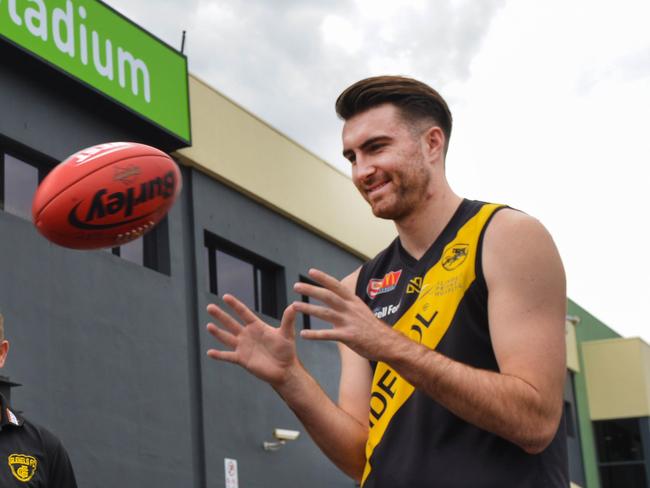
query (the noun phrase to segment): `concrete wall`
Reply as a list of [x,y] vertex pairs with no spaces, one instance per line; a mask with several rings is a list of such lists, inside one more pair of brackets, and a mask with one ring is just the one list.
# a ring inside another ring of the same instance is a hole
[[616,338],[587,342],[582,345],[584,358],[587,389],[592,420],[605,420],[621,418],[650,417],[650,346],[638,338]]
[[[238,459],[240,486],[266,488],[273,486],[345,487],[354,485],[329,463],[311,441],[302,427],[272,389],[236,366],[215,362],[202,354],[201,369],[207,473],[207,486],[222,486],[224,457]],[[341,278],[360,265],[358,260],[288,220],[195,171],[192,178],[195,230],[195,254],[203,258],[203,231],[207,230],[236,243],[245,243],[247,249],[284,267],[288,302],[301,298],[292,291],[292,285],[313,265]],[[298,349],[301,359],[331,397],[336,398],[339,373],[338,351],[333,343],[308,342],[298,339]],[[215,345],[213,339],[203,331],[208,318],[204,307],[211,302],[221,303],[220,299],[206,290],[207,264],[199,260],[196,279],[198,294],[199,334],[202,352]],[[303,431],[301,437],[276,452],[264,452],[261,447],[264,440],[271,441],[273,428],[286,428]],[[277,326],[278,320],[265,317],[271,323]],[[301,328],[302,321],[300,317],[296,327]]]
[[[84,252],[67,250],[51,244],[38,235],[30,222],[0,211],[0,309],[5,316],[6,334],[12,345],[3,373],[23,385],[13,391],[13,402],[26,416],[58,433],[69,450],[81,486],[190,486],[196,476],[192,467],[193,445],[188,420],[192,414],[189,385],[186,282],[181,218],[183,201],[172,210],[169,221],[172,277],[133,264],[102,251]],[[5,56],[0,63],[0,131],[5,147],[21,149],[29,159],[43,163],[59,160],[80,148],[103,141],[138,138],[140,131],[130,132],[94,111],[105,104],[82,90],[76,95],[66,91],[67,81],[21,57]]]
[[[187,419],[191,414],[187,344],[185,291],[186,283],[181,261],[183,250],[177,239],[173,241],[172,278],[128,262],[102,251],[84,252],[65,250],[47,242],[36,234],[31,223],[0,212],[0,270],[0,299],[11,350],[3,372],[24,386],[13,390],[13,404],[31,419],[46,426],[61,437],[70,452],[81,486],[170,486],[182,486],[192,479],[192,443]],[[176,234],[178,218],[170,218],[171,235]]]

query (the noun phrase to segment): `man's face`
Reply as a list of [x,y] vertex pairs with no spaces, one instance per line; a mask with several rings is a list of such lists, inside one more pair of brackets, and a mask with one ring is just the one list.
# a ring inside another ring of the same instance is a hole
[[361,113],[347,120],[343,129],[343,154],[352,164],[352,179],[358,190],[370,205],[375,216],[398,221],[406,217],[423,201],[427,199],[431,178],[431,171],[425,160],[421,137],[417,135],[412,127],[402,119],[397,108],[390,104],[384,104]]

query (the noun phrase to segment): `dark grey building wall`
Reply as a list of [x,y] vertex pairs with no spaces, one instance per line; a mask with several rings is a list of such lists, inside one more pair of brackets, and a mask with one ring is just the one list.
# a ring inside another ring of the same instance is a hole
[[[303,430],[300,439],[271,454],[260,447],[276,427],[302,429],[293,415],[269,387],[234,366],[209,360],[204,352],[215,344],[205,330],[207,304],[220,299],[208,292],[203,234],[205,229],[284,267],[287,302],[297,298],[290,287],[312,265],[341,278],[360,264],[357,258],[237,192],[197,172],[184,168],[185,188],[168,217],[171,275],[159,273],[104,252],[66,250],[44,240],[29,222],[0,210],[0,311],[4,314],[11,347],[3,374],[24,385],[13,390],[12,401],[28,418],[49,428],[62,439],[74,464],[80,487],[224,487],[224,457],[238,459],[241,487],[345,487],[354,485],[325,459]],[[113,140],[133,140],[157,145],[159,133],[94,94],[0,44],[0,142],[53,163],[86,146]],[[329,343],[309,343],[297,339],[300,358],[332,397],[336,397],[339,372],[337,346]],[[163,137],[160,146],[170,143]]]
[[[215,362],[202,354],[201,369],[207,473],[208,486],[224,487],[223,463],[225,457],[238,459],[240,485],[249,488],[288,487],[350,487],[355,485],[327,461],[309,438],[293,415],[270,387],[233,365]],[[341,278],[360,266],[359,260],[279,215],[201,174],[194,172],[192,180],[195,226],[196,255],[200,257],[197,276],[199,294],[200,338],[202,352],[215,345],[214,341],[205,331],[204,323],[209,318],[204,308],[211,302],[222,303],[220,299],[206,290],[207,264],[204,257],[203,232],[208,230],[230,241],[244,245],[249,250],[285,268],[287,303],[301,298],[292,291],[293,284],[313,266]],[[340,371],[336,344],[305,341],[297,338],[298,352],[302,361],[331,397],[336,399]],[[301,437],[276,452],[264,452],[261,447],[263,441],[272,439],[273,428],[288,428],[302,431]],[[297,320],[297,329],[302,328],[302,317]],[[277,326],[278,320],[265,317],[271,323]]]
[[185,486],[193,476],[191,469],[192,444],[187,419],[190,415],[188,383],[186,317],[183,296],[183,271],[176,259],[172,266],[176,280],[100,251],[84,252],[65,250],[47,242],[36,234],[30,223],[2,213],[0,217],[0,234],[4,236],[0,245],[0,302],[11,347],[4,373],[25,386],[13,390],[13,404],[31,419],[48,427],[62,438],[73,460],[81,486],[114,486],[120,480],[120,486]]
[[[12,401],[29,418],[46,426],[61,437],[74,463],[80,486],[187,486],[196,475],[192,468],[193,444],[187,420],[191,415],[188,378],[186,281],[180,225],[181,201],[169,215],[172,277],[130,263],[103,251],[83,252],[62,249],[42,239],[29,222],[0,211],[0,309],[4,315],[11,347],[7,363],[2,373],[25,385],[14,390]],[[0,134],[4,147],[15,148],[41,162],[56,161],[85,146],[112,140],[136,140],[148,131],[115,122],[125,114],[121,108],[110,112],[110,104],[83,87],[76,89],[72,81],[5,46],[0,46]]]

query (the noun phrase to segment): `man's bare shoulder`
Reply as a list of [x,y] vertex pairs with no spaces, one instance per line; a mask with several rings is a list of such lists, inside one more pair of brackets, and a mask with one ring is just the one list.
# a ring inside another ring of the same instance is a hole
[[543,246],[553,242],[551,235],[543,224],[536,218],[523,212],[509,208],[504,208],[495,214],[487,228],[485,233],[484,248],[489,251],[498,248],[506,251],[514,246],[532,246],[533,248],[539,245]]
[[559,288],[563,288],[564,272],[559,253],[551,235],[544,225],[537,219],[523,212],[511,209],[504,209],[495,214],[486,230],[483,246],[483,269],[489,288],[497,282],[505,281],[516,284],[531,286],[535,281],[539,285],[543,276],[551,276]]
[[543,224],[535,217],[522,211],[507,207],[495,213],[490,224],[489,224],[488,229],[497,227],[503,231],[512,230],[516,230],[516,227],[520,226],[524,226],[544,228]]

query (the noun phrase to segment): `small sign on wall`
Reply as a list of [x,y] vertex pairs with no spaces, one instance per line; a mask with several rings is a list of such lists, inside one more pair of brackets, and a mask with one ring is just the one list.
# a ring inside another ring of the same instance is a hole
[[238,473],[237,460],[228,458],[224,458],[225,478],[225,488],[239,488],[238,479]]

